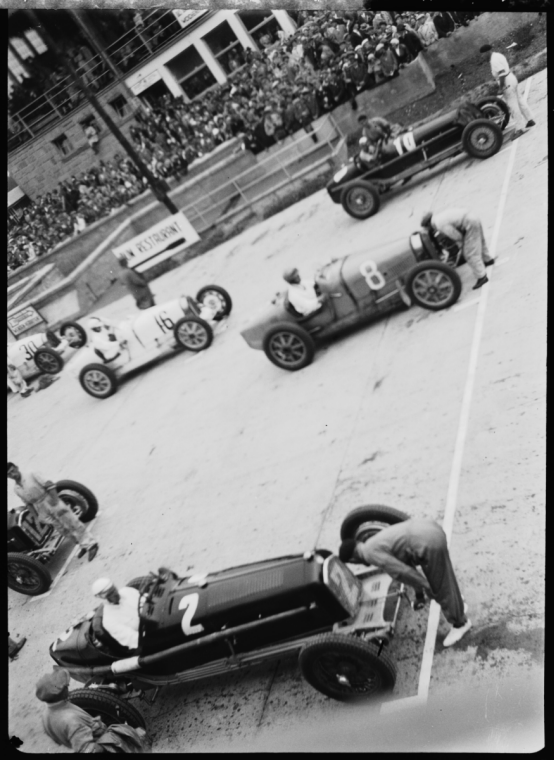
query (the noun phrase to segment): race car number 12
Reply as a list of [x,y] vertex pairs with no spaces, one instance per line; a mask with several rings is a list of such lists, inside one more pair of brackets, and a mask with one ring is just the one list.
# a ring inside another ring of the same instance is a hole
[[372,290],[378,290],[384,287],[386,283],[384,276],[378,269],[374,261],[369,260],[363,263],[360,267],[360,271],[368,286]]
[[191,624],[198,605],[199,597],[199,593],[192,593],[181,598],[178,609],[181,610],[185,610],[181,625],[185,635],[192,635],[204,631],[203,625],[199,624],[193,625]]

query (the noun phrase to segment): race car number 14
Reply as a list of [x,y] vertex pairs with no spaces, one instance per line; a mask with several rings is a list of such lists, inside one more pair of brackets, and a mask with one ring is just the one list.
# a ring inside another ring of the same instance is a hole
[[379,290],[385,286],[386,282],[384,276],[378,269],[374,261],[369,260],[360,265],[360,271],[368,286],[372,290]]

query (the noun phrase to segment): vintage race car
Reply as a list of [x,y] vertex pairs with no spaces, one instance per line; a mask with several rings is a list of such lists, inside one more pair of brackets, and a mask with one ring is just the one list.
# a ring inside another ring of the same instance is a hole
[[[344,564],[327,550],[315,550],[300,554],[244,565],[218,572],[182,577],[163,567],[155,574],[131,580],[127,585],[139,590],[139,650],[128,651],[112,638],[102,626],[102,606],[75,622],[50,646],[50,655],[58,665],[68,669],[71,677],[87,687],[70,693],[70,700],[91,713],[113,722],[115,706],[120,705],[120,715],[130,715],[128,699],[145,696],[145,692],[166,685],[188,682],[299,653],[300,672],[313,687],[333,699],[347,701],[363,697],[382,696],[394,687],[397,668],[385,649],[394,632],[404,586],[374,567]],[[366,539],[386,526],[409,519],[403,511],[383,506],[364,506],[348,514],[341,527],[341,538]],[[141,714],[135,711],[135,725],[140,725]]]
[[93,336],[89,334],[89,344],[73,367],[82,388],[89,394],[99,399],[107,398],[116,392],[119,379],[140,367],[181,349],[197,352],[208,348],[212,343],[214,326],[231,313],[232,305],[231,296],[222,288],[215,285],[209,285],[200,289],[195,298],[182,296],[169,302],[146,309],[118,324],[113,331],[107,334],[117,347],[108,353],[95,346]]
[[295,312],[285,293],[278,294],[270,306],[241,333],[250,347],[264,351],[269,360],[281,368],[292,371],[302,369],[312,362],[315,351],[315,343],[356,325],[361,324],[400,307],[406,307],[414,303],[431,310],[446,309],[457,301],[461,292],[461,279],[452,267],[440,260],[445,255],[425,232],[419,231],[412,234],[410,241],[398,240],[373,250],[357,252],[329,263],[316,273],[315,284],[322,297],[322,304],[318,310],[307,316],[302,316]]
[[490,96],[475,103],[482,116],[464,125],[455,109],[420,126],[408,130],[383,145],[377,158],[368,168],[358,154],[347,164],[337,171],[327,186],[328,193],[335,203],[341,203],[345,211],[354,218],[365,219],[375,214],[380,208],[380,194],[387,191],[396,183],[406,181],[416,174],[437,164],[445,159],[463,151],[472,157],[484,159],[497,154],[503,143],[503,131],[510,118],[509,109],[502,99]]
[[8,344],[7,349],[7,356],[8,362],[20,370],[24,379],[29,379],[41,373],[55,374],[61,371],[64,365],[64,357],[68,352],[68,348],[79,348],[86,344],[86,331],[76,322],[65,322],[59,329],[60,338],[51,330],[30,335]]
[[[26,506],[22,506],[8,511],[8,587],[20,593],[32,596],[43,594],[49,589],[52,581],[51,575],[46,565],[56,552],[63,541],[63,537],[55,531],[54,527],[37,521]],[[96,517],[98,509],[98,502],[95,496],[86,486],[71,480],[63,480],[56,483],[56,489],[61,500],[67,504],[84,524]]]

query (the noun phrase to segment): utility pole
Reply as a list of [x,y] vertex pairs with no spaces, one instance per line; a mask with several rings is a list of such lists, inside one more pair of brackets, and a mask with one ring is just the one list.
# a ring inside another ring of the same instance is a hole
[[154,176],[130,142],[116,125],[100,103],[92,91],[79,75],[70,58],[63,52],[39,19],[34,10],[26,9],[27,13],[40,30],[40,34],[47,45],[56,55],[60,63],[67,72],[72,80],[79,88],[104,122],[137,166],[150,185],[155,197],[168,208],[171,214],[175,214],[180,211],[175,204],[167,194],[164,187],[164,182]]

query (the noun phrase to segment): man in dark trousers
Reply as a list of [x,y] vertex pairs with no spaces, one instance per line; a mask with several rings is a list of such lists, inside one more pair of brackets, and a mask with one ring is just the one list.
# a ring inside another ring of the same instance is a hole
[[135,299],[138,309],[146,309],[155,305],[153,295],[143,274],[128,268],[128,261],[124,256],[119,259],[119,263],[122,268],[120,276],[120,280],[128,289]]
[[[460,640],[471,628],[471,622],[466,616],[466,606],[459,588],[449,555],[445,533],[439,525],[432,520],[421,518],[413,518],[385,528],[364,542],[348,539],[342,542],[339,551],[339,557],[344,562],[374,565],[403,583],[412,586],[416,591],[416,602],[413,609],[421,608],[424,600],[424,592],[440,605],[445,617],[452,627],[443,642],[443,646],[448,647]],[[424,576],[415,567],[421,566]]]

